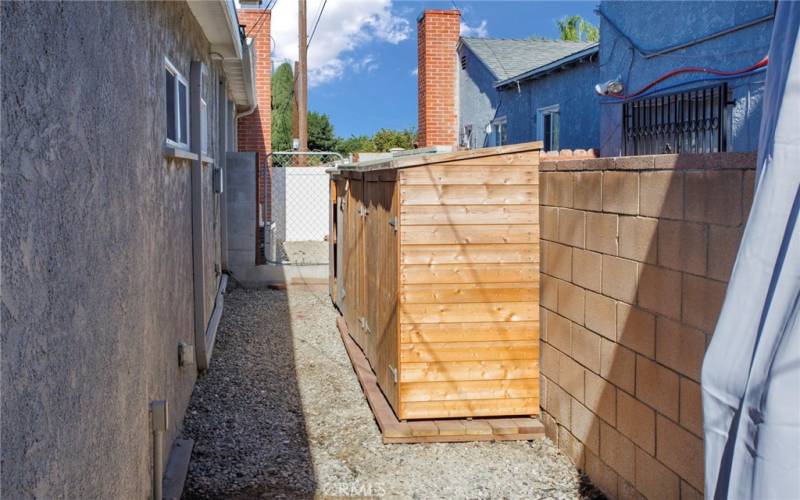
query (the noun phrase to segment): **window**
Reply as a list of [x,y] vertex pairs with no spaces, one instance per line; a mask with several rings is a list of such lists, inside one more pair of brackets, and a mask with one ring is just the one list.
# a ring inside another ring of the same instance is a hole
[[471,124],[467,125],[464,125],[462,130],[461,141],[461,147],[464,148],[469,149],[473,147],[473,128]]
[[507,121],[506,117],[502,117],[497,119],[492,122],[493,133],[495,146],[500,146],[508,144],[507,131]]
[[189,147],[189,93],[187,81],[168,60],[165,60],[166,102],[166,115],[167,143],[176,146],[187,148]]
[[624,103],[622,107],[623,155],[641,155],[680,153],[709,153],[726,151],[727,147],[728,121],[726,117],[726,108],[729,101],[727,84],[690,90],[672,94],[650,97]]
[[540,108],[537,113],[537,140],[543,141],[543,147],[545,151],[555,151],[559,149],[560,114],[558,105],[554,105],[543,108]]

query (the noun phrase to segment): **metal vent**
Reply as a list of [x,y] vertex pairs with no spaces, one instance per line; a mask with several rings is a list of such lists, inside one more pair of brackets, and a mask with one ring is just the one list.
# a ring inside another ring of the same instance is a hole
[[462,55],[460,59],[461,68],[462,70],[466,70],[467,68],[467,57],[464,55]]

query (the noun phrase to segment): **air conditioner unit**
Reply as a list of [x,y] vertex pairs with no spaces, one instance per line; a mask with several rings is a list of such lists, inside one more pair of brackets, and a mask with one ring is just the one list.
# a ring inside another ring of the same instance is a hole
[[264,251],[264,257],[267,262],[271,264],[275,264],[279,263],[278,258],[278,253],[276,233],[276,223],[273,221],[266,221],[263,227],[264,235],[263,239],[264,243],[263,249]]

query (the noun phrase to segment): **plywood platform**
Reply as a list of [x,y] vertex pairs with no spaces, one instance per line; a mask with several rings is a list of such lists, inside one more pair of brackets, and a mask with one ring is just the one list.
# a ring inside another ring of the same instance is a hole
[[385,444],[398,443],[447,442],[526,440],[538,439],[544,435],[544,427],[537,418],[492,418],[470,419],[421,420],[403,422],[399,421],[378,386],[376,377],[363,352],[350,336],[345,320],[340,316],[336,321],[344,344],[360,383],[380,429]]

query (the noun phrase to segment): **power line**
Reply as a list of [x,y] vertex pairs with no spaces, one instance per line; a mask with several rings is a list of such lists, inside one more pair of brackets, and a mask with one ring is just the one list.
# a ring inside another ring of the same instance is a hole
[[321,17],[324,11],[325,7],[327,3],[327,0],[323,0],[322,4],[313,29],[311,35],[310,35],[307,43],[307,47],[311,45],[310,44],[313,39],[315,33],[319,24]]

